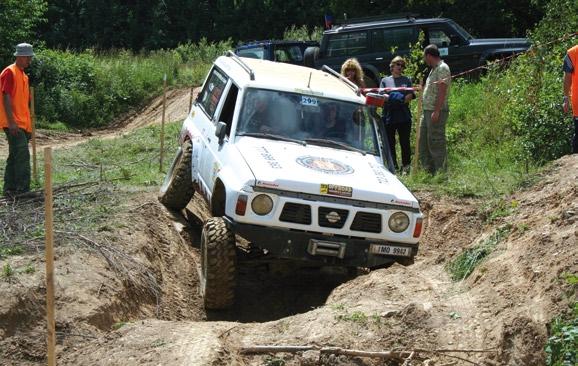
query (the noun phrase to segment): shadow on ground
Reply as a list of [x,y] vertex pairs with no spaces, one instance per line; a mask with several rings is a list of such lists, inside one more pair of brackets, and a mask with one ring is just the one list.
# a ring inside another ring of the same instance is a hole
[[[309,311],[314,308],[323,306],[333,289],[356,276],[343,268],[331,267],[316,268],[304,266],[280,260],[271,262],[266,262],[248,258],[242,251],[238,251],[238,270],[236,300],[235,305],[226,311],[207,311],[207,321],[263,322],[275,320]],[[187,209],[186,214],[186,221],[188,225],[183,232],[185,239],[189,241],[194,248],[199,248],[202,229],[202,219]]]

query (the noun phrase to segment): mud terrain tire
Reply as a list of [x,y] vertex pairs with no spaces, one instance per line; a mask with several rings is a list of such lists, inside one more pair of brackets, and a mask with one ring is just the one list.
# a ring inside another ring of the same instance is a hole
[[175,157],[160,189],[159,201],[168,208],[176,210],[181,210],[185,208],[193,196],[194,190],[191,180],[191,167],[192,145],[190,141],[185,141],[178,151]]
[[200,290],[204,300],[204,305],[206,309],[215,310],[227,308],[233,304],[235,292],[236,272],[236,263],[235,236],[223,218],[217,217],[213,217],[206,222],[203,228],[201,239],[201,261]]

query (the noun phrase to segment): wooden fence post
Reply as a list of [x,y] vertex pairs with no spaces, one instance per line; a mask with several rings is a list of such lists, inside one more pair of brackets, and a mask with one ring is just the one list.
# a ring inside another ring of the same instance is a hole
[[45,147],[44,152],[45,180],[44,196],[45,194],[45,244],[46,278],[46,303],[47,325],[47,350],[48,366],[55,366],[55,343],[56,339],[55,330],[55,313],[54,304],[55,300],[54,289],[54,263],[53,240],[53,213],[52,180],[51,174],[52,166],[52,158],[51,147]]
[[162,174],[163,170],[163,166],[164,146],[164,128],[165,122],[166,100],[167,77],[166,73],[165,72],[163,79],[163,96],[162,119],[161,123],[160,144],[160,151],[159,170]]
[[418,108],[416,122],[416,132],[415,147],[414,152],[413,163],[411,175],[415,175],[417,173],[419,165],[419,148],[420,140],[421,118],[422,114],[423,92],[423,79],[420,84],[420,88],[417,95],[418,99]]

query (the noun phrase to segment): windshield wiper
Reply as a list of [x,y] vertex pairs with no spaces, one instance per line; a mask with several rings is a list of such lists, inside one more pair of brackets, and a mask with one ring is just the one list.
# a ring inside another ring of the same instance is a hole
[[241,132],[243,133],[238,133],[237,136],[259,137],[271,139],[275,140],[279,140],[283,141],[292,142],[305,146],[306,144],[303,140],[295,139],[275,134],[256,132]]
[[336,141],[327,139],[313,138],[307,138],[304,142],[315,144],[320,144],[332,146],[338,146],[347,150],[354,151],[361,153],[362,155],[366,155],[367,151],[360,149],[346,143]]

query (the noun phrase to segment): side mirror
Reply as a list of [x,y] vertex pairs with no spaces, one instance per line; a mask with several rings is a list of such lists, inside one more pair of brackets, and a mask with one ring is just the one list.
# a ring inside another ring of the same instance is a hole
[[215,131],[215,135],[218,139],[220,145],[222,143],[226,135],[227,126],[226,123],[220,121],[220,122],[217,123],[217,126]]
[[386,96],[375,93],[367,93],[365,97],[366,97],[365,104],[371,106],[379,107],[383,107],[383,106],[385,102],[385,97]]

